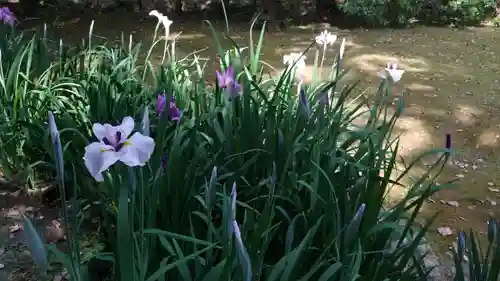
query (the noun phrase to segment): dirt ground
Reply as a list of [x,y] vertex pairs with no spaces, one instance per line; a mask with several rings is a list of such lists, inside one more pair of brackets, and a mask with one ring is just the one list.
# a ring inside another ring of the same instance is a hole
[[[500,131],[500,94],[498,70],[500,60],[496,50],[500,43],[500,35],[495,28],[484,27],[456,30],[445,28],[420,28],[392,31],[361,31],[349,38],[352,44],[348,52],[349,65],[365,74],[367,83],[371,80],[378,80],[373,77],[376,69],[388,60],[398,61],[406,72],[401,84],[395,90],[403,91],[405,96],[405,110],[402,117],[399,121],[398,128],[403,134],[401,138],[402,156],[408,161],[426,149],[444,146],[446,133],[452,134],[452,146],[463,155],[454,158],[439,181],[457,179],[457,188],[439,192],[432,201],[425,205],[425,212],[429,214],[438,211],[442,212],[432,231],[435,235],[437,227],[450,227],[454,233],[471,228],[484,234],[486,230],[486,221],[491,216],[499,219],[499,211],[497,204],[499,197],[500,180],[498,172],[498,150]],[[437,235],[431,240],[438,245],[439,251],[444,253],[456,235],[444,237]]]
[[[25,213],[32,218],[35,226],[45,241],[58,243],[63,241],[64,235],[60,230],[59,223],[59,217],[57,209],[44,206],[41,201],[36,198],[24,196],[21,192],[14,192],[3,189],[4,185],[0,185],[0,269],[0,281],[18,281],[39,280],[38,272],[33,264],[30,253],[25,242],[26,238],[23,228],[23,223],[21,213]],[[51,272],[51,275],[60,275],[60,272]]]
[[[401,134],[401,156],[408,161],[426,149],[445,146],[445,134],[451,133],[454,148],[463,154],[455,157],[439,180],[443,182],[457,178],[457,189],[443,190],[425,205],[425,213],[442,212],[431,231],[431,240],[436,250],[445,257],[448,247],[459,231],[471,228],[484,234],[486,230],[486,221],[489,216],[500,218],[497,203],[500,203],[500,177],[498,163],[499,153],[497,148],[500,140],[500,54],[500,33],[494,27],[468,28],[461,30],[447,28],[419,27],[400,30],[340,30],[328,26],[329,30],[347,39],[345,67],[350,69],[351,79],[361,79],[361,86],[374,90],[378,85],[377,71],[390,61],[396,61],[406,72],[402,80],[394,89],[394,94],[403,92],[405,96],[405,110],[398,124],[398,129]],[[290,29],[285,33],[267,34],[262,58],[274,66],[282,67],[281,57],[290,52],[300,52],[306,48],[321,28],[317,26]],[[109,27],[115,26],[126,33],[133,33],[136,40],[150,40],[155,24],[154,20],[132,24],[123,17],[108,17],[97,18],[93,33],[108,38],[118,38],[121,32]],[[181,53],[187,53],[207,47],[214,47],[208,29],[201,23],[174,24],[170,29],[174,32],[182,31],[178,46]],[[55,22],[53,32],[69,41],[88,35],[89,20],[81,18],[66,22]],[[233,34],[237,42],[248,42],[246,26],[234,26]],[[8,228],[16,221],[0,218],[3,232],[0,237],[16,237],[18,233],[9,233]],[[437,234],[437,227],[450,227],[454,234],[446,237]],[[312,65],[314,54],[307,54],[307,62]],[[0,263],[4,262],[3,255],[0,246]],[[338,44],[330,52],[336,54]],[[1,201],[1,208],[10,208]],[[49,218],[46,223],[50,223],[55,218]],[[422,165],[414,175],[422,171]],[[6,269],[0,269],[1,274]]]

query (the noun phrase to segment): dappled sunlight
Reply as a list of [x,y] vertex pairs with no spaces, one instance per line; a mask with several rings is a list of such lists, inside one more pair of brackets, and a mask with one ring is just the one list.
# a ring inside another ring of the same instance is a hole
[[[208,36],[205,35],[200,33],[189,34],[185,34],[181,32],[171,32],[168,37],[168,40],[187,40],[191,42],[193,41],[191,40],[199,40],[204,38]],[[160,36],[158,37],[162,40],[165,40],[165,36]]]
[[[433,134],[428,130],[430,129],[426,123],[425,119],[421,119],[413,116],[409,116],[403,112],[403,115],[399,117],[398,121],[396,122],[394,134],[393,136],[399,138],[399,146],[398,152],[399,156],[405,158],[412,157],[433,146],[434,141]],[[368,114],[362,114],[352,122],[357,126],[363,126],[367,123]],[[389,117],[394,115],[395,113],[394,109],[390,107],[386,110]],[[363,107],[358,112],[361,113],[367,108]],[[355,106],[356,102],[352,105]]]
[[480,146],[484,146],[493,148],[499,146],[500,130],[497,125],[496,127],[491,127],[483,131],[477,138],[477,145]]
[[309,38],[295,36],[289,39],[289,40],[293,42],[302,42],[306,41],[310,43],[311,42],[313,41]]
[[358,49],[367,48],[367,46],[359,44],[354,41],[347,38],[346,39],[346,53],[347,53],[358,50]]
[[423,60],[417,59],[408,59],[400,60],[399,58],[386,54],[372,53],[370,54],[363,54],[355,56],[354,58],[348,59],[348,63],[356,65],[360,70],[369,72],[373,73],[377,73],[380,69],[386,66],[388,62],[398,62],[398,68],[404,69],[405,71],[414,72],[423,72],[428,71],[428,65]]
[[[323,82],[327,81],[326,76],[322,77],[321,77],[319,73],[319,69],[315,69],[315,67],[311,65],[307,65],[305,69],[303,79],[304,83],[308,84],[313,82],[313,78],[316,78],[316,82]],[[285,66],[282,62],[282,64],[280,67],[276,68],[273,69],[271,74],[275,76],[278,76],[286,70]],[[299,74],[300,73],[296,73],[296,77],[294,77],[298,80],[302,78]],[[322,72],[324,73],[328,73],[329,69],[328,69],[324,67]],[[316,77],[313,76],[316,75]]]
[[79,18],[75,18],[67,21],[58,22],[54,22],[54,26],[58,28],[61,28],[67,25],[76,24],[80,22],[82,20]]
[[[427,116],[431,116],[435,120],[439,120],[447,116],[448,112],[444,109],[440,108],[429,107],[425,107],[417,108],[417,105],[414,105],[414,108],[410,108],[415,111],[419,110],[418,111],[418,116],[423,119],[424,123],[428,121],[426,117]],[[429,97],[424,94],[423,95],[425,97]]]
[[430,70],[431,66],[424,58],[415,58],[403,57],[400,61],[396,61],[398,62],[398,67],[404,69],[405,71],[412,72],[425,72]]
[[[297,53],[301,53],[304,52],[304,48],[302,47],[296,46],[294,47],[278,47],[274,49],[274,54],[280,56],[293,52]],[[306,57],[310,57],[308,56],[311,54],[307,53],[305,55]]]
[[[279,46],[274,49],[274,55],[282,56],[291,52],[302,53],[312,44],[312,46],[305,55],[309,58],[308,63],[313,64],[315,55],[318,50],[319,60],[321,57],[321,50],[315,46],[314,40],[314,36],[312,35],[308,37],[295,37],[290,40],[295,43],[291,45],[285,45]],[[328,46],[325,56],[325,60],[329,62],[325,64],[330,66],[334,59],[338,55],[341,42],[343,37],[338,37],[334,45]],[[356,43],[351,40],[346,40],[345,47],[347,57],[351,51],[354,51],[366,47]]]
[[[332,29],[332,26],[328,23],[310,23],[312,24],[307,24],[303,25],[295,26],[292,28],[294,29],[302,31],[308,31],[313,32],[313,30],[318,29]],[[332,32],[337,31],[335,30],[329,30]]]
[[478,121],[478,117],[482,116],[482,111],[477,108],[470,105],[457,105],[453,112],[454,115],[457,121],[461,123],[466,126],[472,126]]
[[467,27],[467,30],[477,33],[483,33],[486,35],[497,35],[498,33],[498,28],[494,26],[485,26],[481,27]]
[[417,82],[412,82],[414,83],[409,83],[405,84],[405,88],[412,91],[421,91],[434,92],[436,89],[432,86],[426,84],[422,84]]
[[429,147],[433,144],[433,137],[428,131],[424,121],[415,118],[415,117],[401,116],[396,124],[397,130],[403,132],[400,138],[400,144],[401,148],[399,154],[404,157],[418,154],[420,152]]
[[202,33],[179,33],[181,34],[177,37],[179,41],[180,40],[192,40],[205,38],[208,36]]
[[[417,165],[412,167],[411,171],[405,176],[400,179],[399,185],[394,184],[387,190],[386,197],[386,201],[389,206],[395,203],[399,202],[404,199],[408,192],[414,185],[415,180],[414,179],[419,177],[427,171],[425,167]],[[400,163],[396,167],[393,172],[391,176],[391,180],[396,180],[402,173],[408,167],[406,167]]]

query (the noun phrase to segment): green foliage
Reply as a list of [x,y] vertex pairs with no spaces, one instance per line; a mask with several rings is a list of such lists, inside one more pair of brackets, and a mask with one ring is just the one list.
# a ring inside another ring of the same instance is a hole
[[474,25],[479,24],[483,21],[493,16],[495,12],[496,4],[496,0],[447,0],[449,1],[437,2],[430,2],[426,5],[424,7],[419,17],[425,23],[447,24],[464,25]]
[[470,230],[469,236],[462,232],[459,235],[456,248],[453,252],[453,256],[456,270],[455,274],[454,281],[463,281],[467,280],[476,281],[491,281],[498,280],[500,276],[500,226],[497,220],[492,219],[488,221],[488,228],[487,232],[488,244],[485,251],[485,249],[481,247],[480,243],[472,230]]
[[404,26],[410,23],[420,12],[422,5],[422,1],[402,0],[348,0],[339,5],[342,11],[369,26]]
[[[140,46],[123,40],[118,46],[92,45],[92,35],[74,51],[60,47],[55,61],[50,52],[35,51],[33,46],[44,45],[45,39],[34,38],[14,52],[1,72],[2,100],[3,145],[13,136],[23,145],[23,159],[16,158],[8,145],[0,148],[12,166],[48,167],[49,172],[55,174],[62,194],[72,187],[72,210],[63,203],[66,225],[78,231],[85,210],[76,199],[96,200],[107,248],[95,256],[113,263],[111,278],[115,280],[267,280],[427,280],[428,270],[423,267],[423,255],[417,253],[417,248],[434,218],[429,219],[420,229],[414,226],[421,207],[427,198],[444,186],[433,182],[449,157],[449,149],[431,150],[417,157],[406,168],[397,164],[398,140],[392,135],[403,106],[402,99],[392,114],[389,96],[391,82],[383,80],[379,89],[367,100],[352,87],[343,83],[339,60],[332,66],[328,84],[315,77],[310,85],[295,82],[293,67],[276,76],[264,75],[265,65],[260,59],[264,30],[257,40],[250,38],[247,55],[233,44],[227,52],[212,27],[222,71],[232,66],[242,87],[241,96],[230,99],[224,89],[205,83],[205,68],[196,54],[177,60],[172,51],[168,51],[166,63],[156,68],[149,55],[141,60]],[[84,147],[92,141],[91,128],[93,123],[118,123],[124,116],[132,116],[137,121],[135,130],[154,138],[155,151],[143,168],[116,164],[104,173],[104,182],[96,183],[83,164]],[[49,249],[69,272],[72,280],[89,280],[87,265],[80,258],[79,232],[73,230],[69,242],[70,254],[63,254],[51,245]],[[385,205],[390,187],[403,185],[402,181],[423,158],[433,154],[441,155],[429,171],[406,186],[408,194],[390,206]],[[151,113],[158,90],[175,97],[175,105],[183,110],[179,122],[170,120],[166,114]],[[54,112],[57,128],[50,119],[50,133],[46,124],[48,110]],[[361,127],[353,126],[353,120],[363,117],[366,121]],[[45,67],[30,61],[50,61]],[[176,50],[169,44],[164,50]]]
[[[33,163],[41,158],[37,153],[37,148],[30,145],[33,132],[36,136],[36,131],[28,130],[30,126],[36,126],[36,124],[29,124],[33,116],[39,113],[38,108],[44,104],[47,99],[41,98],[32,98],[37,92],[51,100],[56,92],[42,92],[42,87],[34,90],[35,83],[40,83],[57,81],[57,78],[49,78],[49,63],[51,59],[47,52],[44,40],[33,39],[27,34],[19,34],[12,28],[6,25],[0,25],[0,33],[3,37],[0,41],[0,53],[2,64],[0,68],[0,110],[1,114],[0,131],[0,144],[2,148],[0,155],[2,170],[9,177],[14,177],[29,170],[26,163]],[[34,120],[43,118],[43,116],[36,116]],[[37,131],[44,135],[44,129]],[[39,134],[34,139],[42,139]]]
[[354,17],[351,19],[369,26],[405,26],[413,21],[443,25],[449,24],[462,25],[473,25],[478,24],[494,15],[496,4],[496,0],[432,0],[420,1],[398,0],[348,0],[339,5],[342,11],[348,15]]

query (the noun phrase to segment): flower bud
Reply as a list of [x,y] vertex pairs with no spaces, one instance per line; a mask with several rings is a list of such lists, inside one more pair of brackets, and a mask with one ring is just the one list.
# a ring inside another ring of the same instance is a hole
[[487,234],[489,243],[493,243],[496,238],[497,232],[497,221],[493,219],[490,219],[488,222],[488,229]]

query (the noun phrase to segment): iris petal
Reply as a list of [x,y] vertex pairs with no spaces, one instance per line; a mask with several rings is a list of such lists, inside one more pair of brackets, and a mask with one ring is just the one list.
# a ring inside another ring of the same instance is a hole
[[404,75],[404,70],[397,69],[393,68],[394,69],[386,69],[386,70],[389,74],[394,82],[399,82],[397,81],[401,80],[403,73]]
[[[121,138],[124,139],[128,138],[132,132],[135,126],[135,123],[132,117],[128,116],[123,118],[121,125],[119,125],[117,129],[122,132]],[[121,140],[117,140],[120,142],[121,142]]]
[[150,158],[154,150],[155,144],[153,139],[136,132],[131,137],[117,154],[120,161],[124,163],[125,165],[133,167],[136,166],[144,166],[145,164]]
[[96,181],[102,182],[104,179],[102,173],[108,169],[112,165],[118,161],[118,158],[112,146],[106,145],[100,142],[95,142],[88,145],[85,149],[84,162],[91,175],[96,179]]

